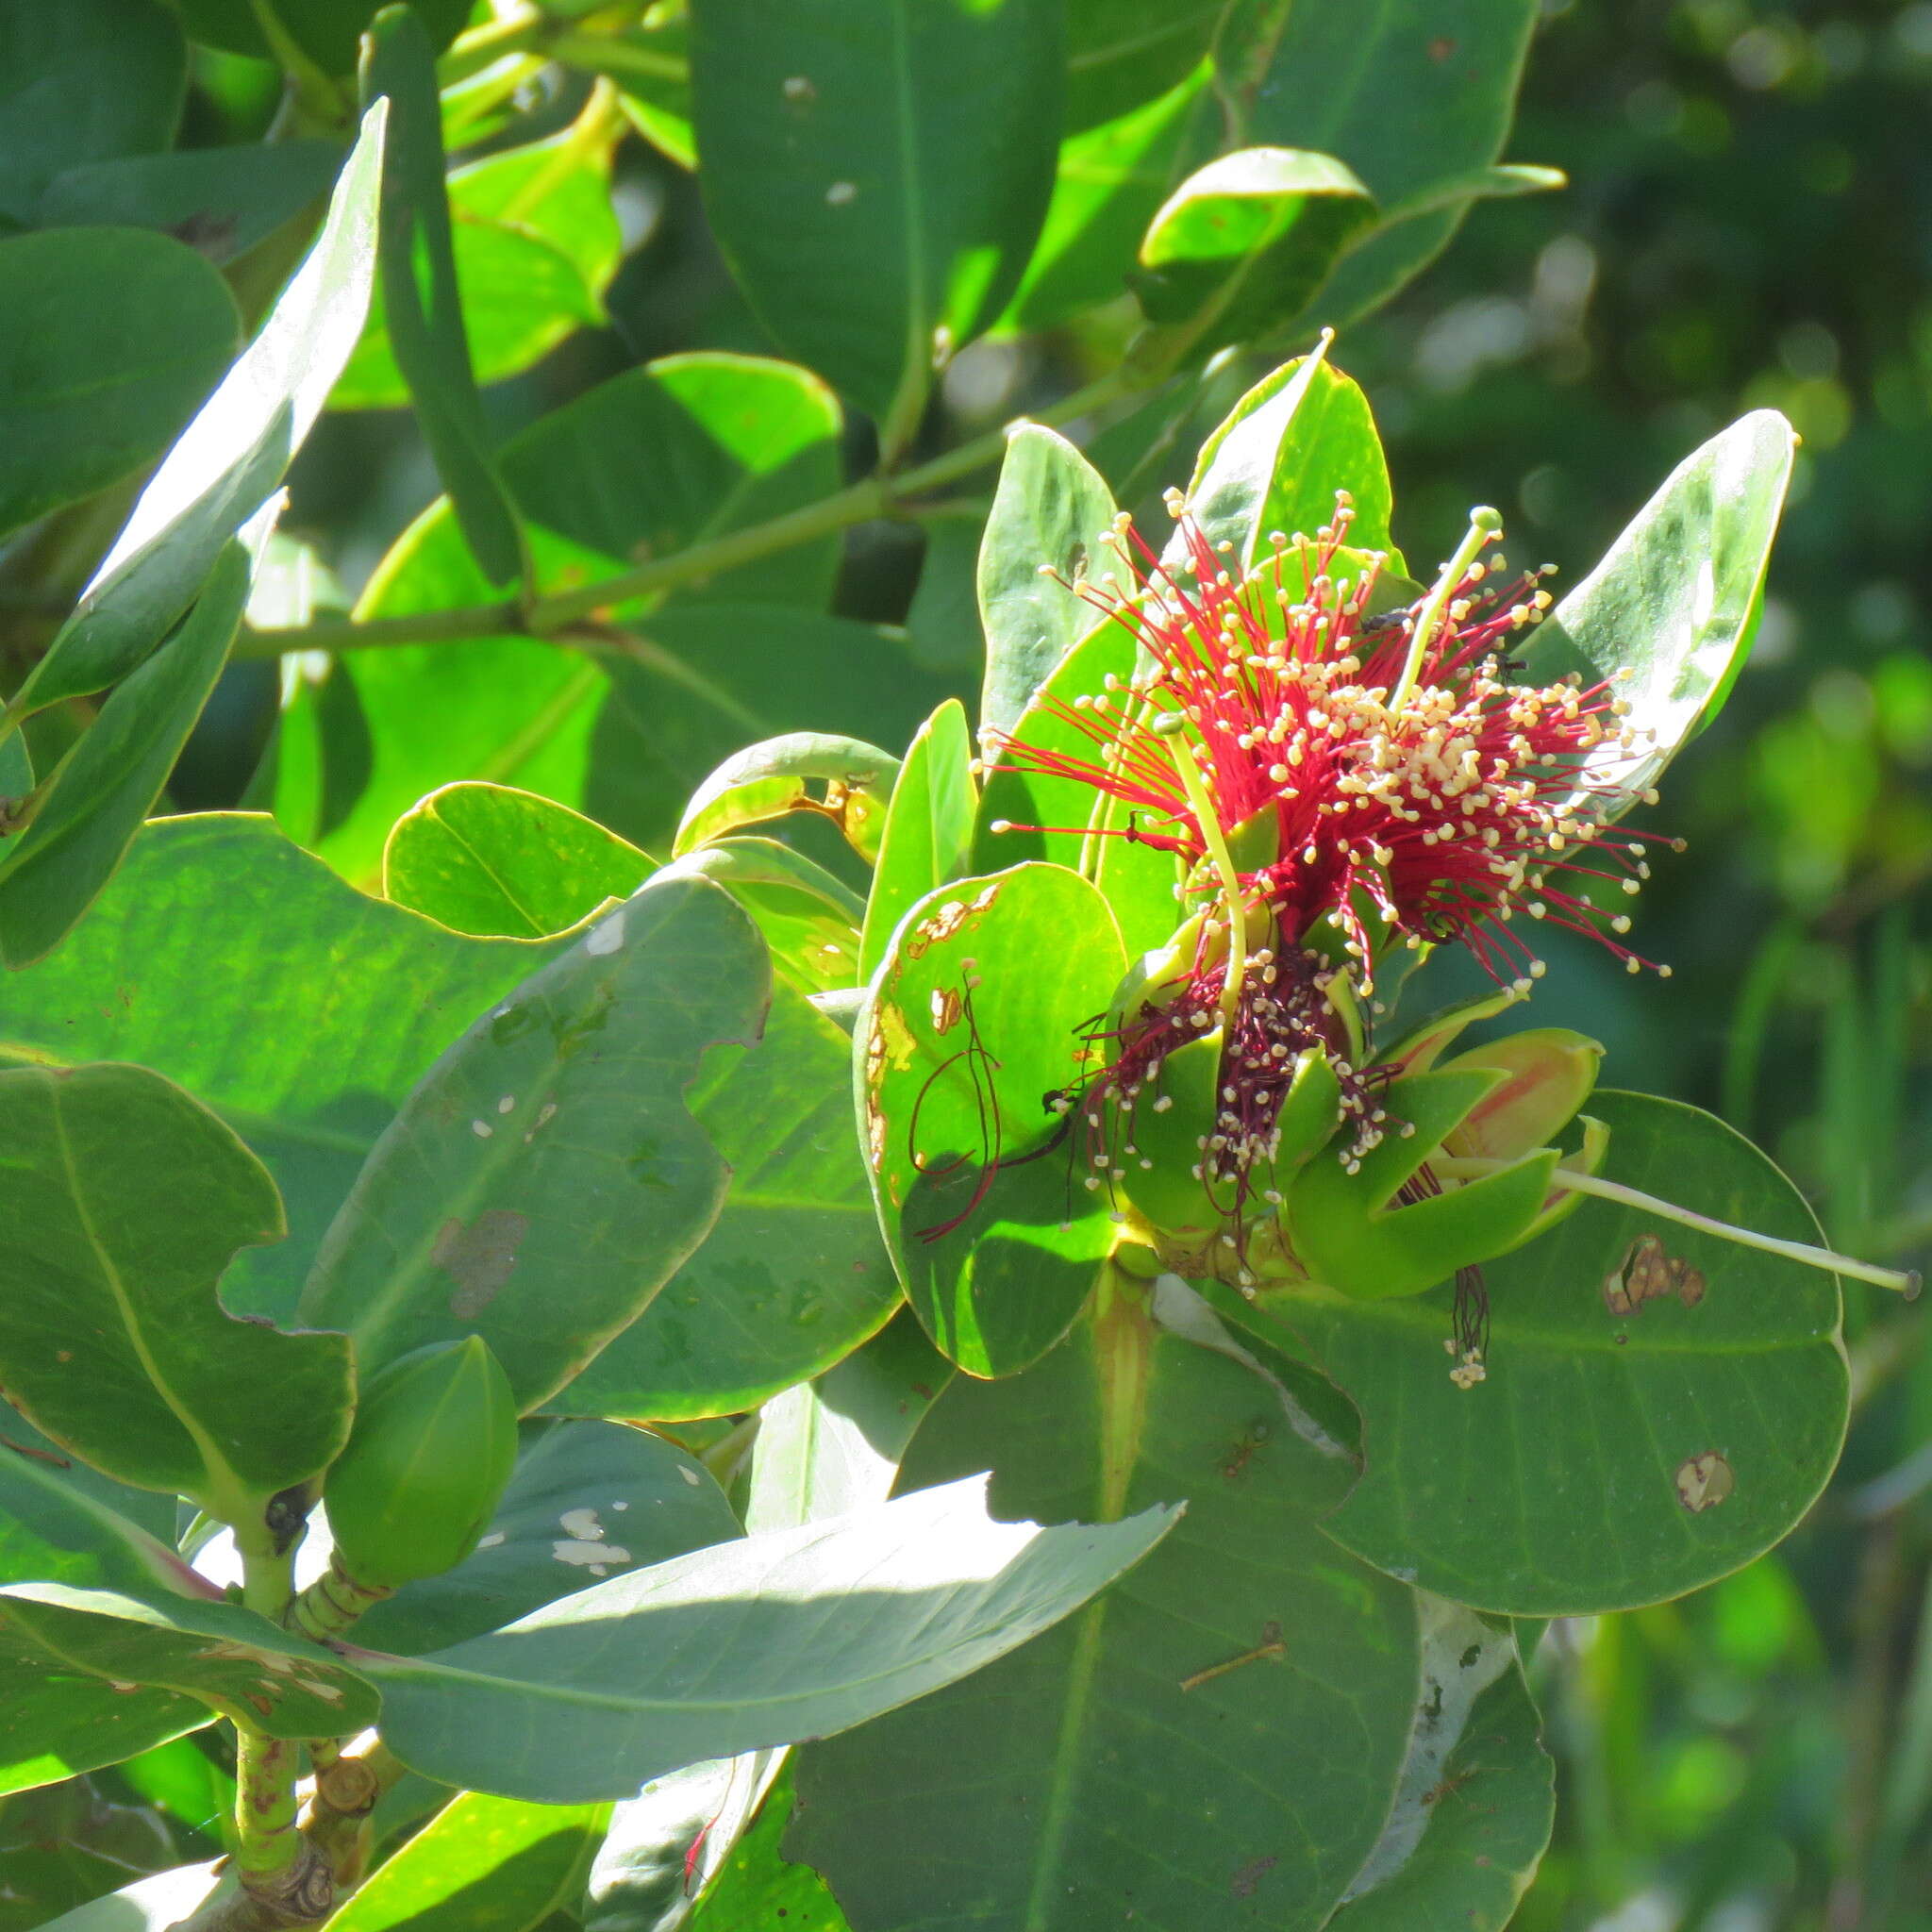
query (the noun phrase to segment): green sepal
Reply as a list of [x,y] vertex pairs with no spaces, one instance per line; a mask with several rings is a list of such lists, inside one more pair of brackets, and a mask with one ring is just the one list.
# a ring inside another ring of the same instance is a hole
[[1405,1075],[1428,1072],[1440,1058],[1470,1025],[1497,1015],[1518,1002],[1523,995],[1506,987],[1458,1002],[1435,1013],[1401,1040],[1395,1046],[1378,1057],[1378,1064],[1391,1066]]
[[1391,1085],[1385,1099],[1390,1129],[1351,1174],[1341,1160],[1316,1160],[1302,1171],[1289,1195],[1289,1224],[1297,1257],[1311,1278],[1355,1300],[1413,1295],[1520,1243],[1541,1213],[1559,1154],[1543,1149],[1508,1167],[1408,1205],[1395,1206],[1396,1195],[1474,1108],[1507,1080],[1503,1070],[1472,1068],[1413,1075]]
[[429,1344],[392,1362],[372,1378],[361,1397],[349,1442],[325,1479],[325,1498],[340,1560],[358,1583],[390,1589],[443,1573],[468,1557],[488,1526],[514,1468],[518,1442],[516,1399],[504,1370],[480,1334],[460,1341]]
[[[1571,1173],[1592,1175],[1599,1173],[1608,1149],[1611,1130],[1604,1122],[1590,1116],[1580,1115],[1576,1118],[1583,1133],[1580,1150],[1559,1156],[1562,1169]],[[1559,1179],[1536,1218],[1507,1252],[1512,1252],[1543,1235],[1574,1213],[1586,1197],[1581,1191],[1563,1188]]]
[[[1115,1164],[1126,1170],[1116,1185],[1145,1220],[1163,1234],[1199,1235],[1224,1221],[1199,1172],[1206,1158],[1199,1141],[1211,1132],[1217,1110],[1224,1030],[1218,1027],[1174,1049],[1161,1060],[1159,1074],[1138,1095],[1124,1133],[1125,1143],[1114,1150]],[[1173,1104],[1157,1111],[1157,1101],[1163,1099]]]
[[1296,1173],[1330,1140],[1341,1121],[1341,1088],[1330,1058],[1318,1047],[1303,1051],[1277,1119],[1277,1146],[1273,1164],[1273,1189],[1285,1192]]

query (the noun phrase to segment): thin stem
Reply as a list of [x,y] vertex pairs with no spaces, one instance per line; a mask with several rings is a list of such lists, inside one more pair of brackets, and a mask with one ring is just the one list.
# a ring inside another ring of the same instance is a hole
[[393,1593],[389,1587],[366,1585],[352,1575],[342,1565],[339,1552],[332,1554],[328,1570],[293,1599],[282,1619],[289,1628],[317,1643],[328,1643],[347,1631],[366,1611]]
[[1418,617],[1402,675],[1387,707],[1391,713],[1400,709],[1412,691],[1435,630],[1457,587],[1482,547],[1503,527],[1500,514],[1491,508],[1479,507],[1471,512],[1470,525],[1460,545],[1442,572]]
[[[613,607],[673,590],[782,550],[835,534],[1002,458],[1008,440],[1002,427],[895,476],[871,476],[809,505],[588,585],[532,601],[525,609],[508,601],[363,623],[329,618],[293,628],[242,632],[234,650],[237,658],[273,658],[288,650],[335,650],[451,641],[506,634],[549,635]],[[1077,417],[1130,392],[1136,381],[1124,368],[1110,372],[1041,412],[1037,420],[1051,424]]]
[[[1705,1216],[1622,1184],[1558,1166],[1552,1171],[1551,1185],[1624,1205],[1734,1242],[1824,1271],[1848,1275],[1903,1293],[1909,1300],[1917,1295],[1923,1283],[1918,1272],[1889,1269],[1862,1262],[1822,1247],[1764,1235]],[[1468,1179],[1497,1172],[1514,1163],[1506,1159],[1479,1157],[1438,1157],[1429,1165],[1440,1177]]]
[[238,1830],[236,1863],[244,1884],[255,1890],[278,1880],[299,1863],[303,1847],[296,1830],[297,1746],[291,1740],[273,1739],[238,1724],[236,1820]]
[[1246,966],[1246,913],[1238,874],[1193,751],[1180,733],[1184,720],[1181,713],[1169,713],[1154,721],[1151,730],[1169,739],[1172,758],[1220,881],[1228,922],[1227,957],[1219,1004],[1224,1027],[1231,1037]]

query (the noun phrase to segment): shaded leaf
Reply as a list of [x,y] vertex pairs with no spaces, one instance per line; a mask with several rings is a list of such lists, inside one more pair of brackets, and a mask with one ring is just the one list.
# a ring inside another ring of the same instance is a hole
[[522,1409],[547,1401],[641,1311],[716,1220],[729,1175],[686,1107],[685,1092],[708,1045],[755,1034],[770,993],[762,941],[728,896],[706,880],[654,880],[480,1020],[432,1067],[382,1137],[325,1240],[300,1303],[304,1321],[350,1330],[362,1374],[425,1343],[480,1332],[508,1371]]
[[140,1067],[95,1065],[58,1071],[20,1067],[0,1074],[0,1124],[11,1182],[0,1208],[0,1374],[11,1397],[46,1435],[125,1483],[185,1493],[231,1524],[258,1521],[268,1497],[324,1468],[346,1438],[351,1393],[348,1348],[341,1336],[292,1335],[226,1314],[213,1286],[234,1250],[282,1235],[281,1206],[269,1174],[227,1127],[174,1084]]
[[936,367],[998,315],[1024,266],[1047,208],[1059,129],[1062,48],[1060,8],[1044,0],[997,0],[970,8],[920,6],[916,0],[823,0],[775,12],[761,0],[715,0],[693,14],[691,49],[694,117],[708,211],[723,250],[754,309],[777,340],[877,419],[889,448],[902,447],[916,425]]
[[240,314],[220,274],[193,250],[168,237],[133,228],[107,229],[58,229],[0,241],[0,280],[9,291],[0,325],[0,534],[129,477],[162,453],[226,368],[239,341]]
[[[275,18],[301,52],[330,75],[346,75],[354,72],[359,37],[384,0],[275,0]],[[177,0],[192,37],[205,44],[257,58],[275,58],[250,0]],[[412,7],[423,15],[436,47],[445,46],[461,28],[473,9],[469,0],[411,0]]]

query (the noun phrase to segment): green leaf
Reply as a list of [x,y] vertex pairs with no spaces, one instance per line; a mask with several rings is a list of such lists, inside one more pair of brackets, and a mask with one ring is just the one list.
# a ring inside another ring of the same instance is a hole
[[1172,88],[1176,78],[1195,66],[1211,44],[1220,15],[1226,9],[1220,0],[1067,0],[1068,81],[1065,122],[1071,133],[1116,120]]
[[546,1402],[641,1311],[710,1227],[724,1200],[729,1174],[686,1107],[685,1092],[708,1045],[754,1036],[770,994],[764,949],[745,914],[708,880],[654,880],[470,1028],[426,1074],[378,1142],[324,1241],[301,1304],[304,1322],[349,1329],[363,1374],[423,1344],[479,1332],[504,1364],[524,1410]]
[[[886,808],[902,770],[900,760],[874,745],[853,739],[814,732],[792,732],[750,745],[716,767],[692,792],[677,829],[673,850],[682,857],[747,824],[766,822],[800,810],[828,813],[836,818],[847,839],[863,857],[876,858]],[[814,793],[808,781],[816,781],[828,789]]]
[[[1002,761],[989,774],[980,805],[971,863],[982,873],[1037,858],[1077,869],[1091,862],[1096,884],[1117,921],[1130,957],[1165,942],[1179,921],[1174,891],[1178,873],[1172,856],[1123,835],[1132,822],[1127,808],[1076,779]],[[1071,721],[1075,700],[1103,692],[1109,675],[1124,682],[1133,675],[1138,645],[1125,625],[1102,618],[1060,661],[1011,730],[1016,743],[1091,762],[1099,747]]]
[[[1370,1460],[1360,1486],[1325,1527],[1355,1553],[1427,1589],[1486,1609],[1523,1615],[1590,1613],[1675,1597],[1742,1566],[1782,1538],[1812,1504],[1836,1462],[1847,1414],[1838,1287],[1833,1276],[1591,1199],[1552,1232],[1485,1268],[1491,1325],[1486,1381],[1467,1391],[1451,1385],[1442,1340],[1452,1332],[1448,1288],[1412,1299],[1353,1304],[1263,1294],[1268,1318],[1289,1324],[1361,1408]],[[1816,1241],[1816,1224],[1801,1197],[1762,1154],[1707,1114],[1664,1099],[1598,1091],[1590,1105],[1610,1127],[1606,1175],[1705,1213],[1778,1236]],[[1681,1259],[1698,1278],[1657,1268],[1632,1303],[1623,1277],[1653,1254],[1659,1264]],[[1661,1253],[1634,1248],[1647,1235],[1661,1241]]]
[[[789,621],[778,605],[825,603],[839,565],[836,536],[716,576],[680,601],[757,596],[761,606],[706,623],[661,612],[643,663],[596,662],[531,639],[507,637],[352,654],[347,672],[374,738],[369,768],[349,808],[318,845],[337,868],[359,882],[375,875],[383,841],[395,819],[438,786],[464,778],[510,783],[580,806],[590,787],[645,794],[625,826],[658,838],[701,773],[761,727],[752,708],[775,680],[783,703],[827,685],[830,664],[881,672],[889,660],[869,628],[828,618],[794,668],[776,628]],[[502,453],[503,471],[527,524],[538,590],[548,595],[617,575],[641,556],[669,554],[816,500],[838,486],[841,417],[835,398],[806,371],[762,358],[706,352],[666,358],[604,382],[509,440]],[[402,535],[374,575],[356,613],[362,620],[406,617],[490,601],[492,594],[441,500]],[[890,692],[841,700],[869,708],[895,701]],[[916,718],[916,699],[895,705]]]
[[1222,156],[1186,179],[1155,214],[1139,249],[1140,272],[1131,278],[1144,314],[1155,325],[1186,330],[1191,354],[1197,355],[1267,332],[1306,307],[1349,245],[1374,219],[1375,206],[1363,183],[1346,165],[1325,153],[1282,147],[1250,147]]
[[[454,172],[446,182],[456,283],[461,305],[442,312],[461,317],[476,380],[490,384],[523,372],[580,327],[604,323],[602,294],[617,269],[623,247],[609,190],[610,153],[621,126],[605,118],[594,102],[578,125],[550,139],[499,153]],[[368,325],[330,401],[335,408],[395,408],[408,404],[412,387],[397,358],[387,280],[370,308]]]
[[574,64],[605,75],[616,83],[625,113],[641,135],[682,169],[691,173],[698,164],[691,122],[688,18],[675,12],[665,17],[652,17],[650,25],[618,26],[580,37],[571,51]]
[[384,162],[378,238],[384,323],[391,350],[415,406],[415,415],[471,552],[493,586],[521,577],[526,561],[514,507],[494,460],[472,367],[453,245],[450,197],[446,190],[434,46],[422,16],[408,6],[384,7],[371,25],[362,62],[361,90],[365,104],[382,95],[391,100],[391,123]]
[[[329,75],[346,75],[355,72],[358,39],[382,4],[382,0],[274,0],[274,17],[300,51]],[[275,58],[252,0],[175,0],[191,34],[198,42],[256,58]],[[412,8],[422,14],[439,52],[452,41],[474,10],[471,0],[411,0]]]
[[1224,35],[1223,92],[1245,141],[1310,149],[1336,157],[1357,174],[1385,212],[1386,225],[1366,237],[1317,294],[1319,320],[1339,327],[1377,307],[1439,254],[1455,232],[1470,202],[1402,219],[1406,205],[1425,207],[1439,185],[1496,162],[1507,137],[1530,34],[1538,14],[1537,0],[1441,0],[1424,10],[1412,0],[1366,0],[1358,7],[1267,8],[1267,42],[1231,60],[1242,42],[1238,30]]
[[1554,1809],[1553,1767],[1541,1743],[1539,1716],[1524,1676],[1514,1634],[1442,1599],[1423,1595],[1423,1690],[1394,1808],[1331,1925],[1339,1932],[1504,1932],[1548,1843]]
[[220,274],[193,250],[168,237],[130,229],[62,229],[0,241],[0,279],[11,292],[0,315],[0,534],[132,475],[162,453],[226,368],[237,345],[241,320]]
[[72,615],[13,700],[14,714],[103,689],[125,675],[158,645],[200,591],[227,541],[271,496],[316,417],[361,326],[374,272],[375,205],[381,160],[384,111],[372,109],[336,186],[324,229],[257,337],[163,459]]
[[41,203],[41,222],[47,227],[99,225],[159,229],[191,241],[196,250],[217,264],[241,257],[328,192],[342,164],[344,151],[335,141],[297,139],[271,143],[192,149],[100,160],[67,169],[54,178]]
[[703,875],[724,886],[755,921],[771,952],[774,974],[808,997],[834,991],[850,991],[858,977],[858,930],[864,906],[856,893],[813,860],[770,838],[730,838],[704,844],[665,869],[680,875]]
[[1542,683],[1574,671],[1588,687],[1630,672],[1615,694],[1631,708],[1625,723],[1640,733],[1639,748],[1626,758],[1610,753],[1591,775],[1591,796],[1600,813],[1608,789],[1612,816],[1637,803],[1678,752],[1721,708],[1749,652],[1769,559],[1791,471],[1797,438],[1784,416],[1765,408],[1742,418],[1684,460],[1623,532],[1599,564],[1524,641],[1525,673]]
[[[113,1502],[79,1475],[70,1460],[9,1408],[0,1413],[0,1583],[49,1581],[84,1589],[103,1588],[144,1595],[158,1589],[188,1592],[201,1589],[200,1581],[168,1541],[113,1507]],[[175,1507],[172,1495],[164,1507],[171,1530]],[[153,1517],[137,1504],[138,1514]]]
[[386,1932],[404,1926],[411,1932],[529,1932],[557,1909],[575,1907],[584,1872],[608,1817],[608,1805],[555,1806],[525,1803],[471,1792],[461,1794],[383,1864],[325,1923],[325,1932]]
[[916,901],[967,870],[977,793],[972,772],[973,748],[965,710],[957,700],[947,700],[916,734],[896,779],[882,825],[871,895],[867,901],[858,977],[868,980],[882,959],[898,920]]
[[1096,613],[1073,586],[1114,567],[1109,539],[1116,508],[1105,481],[1070,442],[1043,425],[1024,425],[1011,435],[981,547],[977,579],[978,601],[986,638],[986,671],[980,708],[981,731],[1009,731],[1074,644],[1093,628]]
[[324,1468],[345,1439],[350,1403],[349,1352],[341,1336],[290,1335],[225,1313],[213,1284],[235,1249],[282,1236],[281,1207],[269,1174],[227,1127],[171,1082],[140,1067],[99,1065],[66,1069],[17,1068],[0,1074],[0,1125],[12,1181],[0,1210],[0,1266],[7,1283],[0,1317],[0,1372],[11,1397],[48,1437],[126,1483],[187,1494],[231,1524],[257,1520],[270,1496]]
[[1211,542],[1232,541],[1244,569],[1265,555],[1268,533],[1310,536],[1334,520],[1337,491],[1347,491],[1354,503],[1348,542],[1357,549],[1387,552],[1395,573],[1407,568],[1391,537],[1392,492],[1381,443],[1367,399],[1356,382],[1317,356],[1286,362],[1246,392],[1202,446],[1187,496]]
[[109,1802],[89,1779],[80,1776],[0,1804],[0,1865],[8,1874],[2,1923],[11,1931],[42,1924],[65,1909],[87,1901],[134,1874],[156,1873],[174,1867],[179,1855],[167,1824],[150,1808]]
[[734,748],[808,720],[816,734],[903,745],[955,682],[922,672],[908,651],[903,635],[890,628],[793,608],[764,606],[724,607],[691,603],[665,609],[636,625],[628,661],[610,662],[611,696],[597,724],[587,808],[634,839],[654,844],[669,836],[691,791]]
[[[36,223],[43,189],[63,171],[84,163],[162,149],[172,142],[184,97],[188,53],[178,25],[156,0],[63,0],[61,5],[8,8],[0,25],[0,218],[23,226]],[[111,75],[103,73],[103,49],[112,48]],[[23,285],[8,281],[16,298]]]
[[118,687],[52,774],[32,823],[0,856],[0,961],[16,970],[43,957],[65,938],[110,879],[162,789],[226,661],[227,653],[241,620],[266,524],[228,545],[204,590],[172,636]]
[[550,800],[506,787],[460,782],[441,788],[407,812],[391,831],[384,856],[384,896],[458,932],[483,936],[542,938],[575,926],[608,899],[629,897],[653,869],[648,857],[593,822]]
[[[755,1824],[724,1859],[714,1880],[707,1886],[689,1923],[694,1932],[738,1932],[748,1925],[775,1924],[782,1916],[785,1932],[850,1932],[830,1890],[809,1866],[786,1861],[779,1845],[792,1812],[793,1795],[790,1773],[781,1773],[766,1796]],[[590,1932],[620,1932],[607,1917],[593,1921]]]
[[1374,1840],[1394,1791],[1415,1713],[1418,1639],[1413,1593],[1341,1558],[1313,1523],[1353,1478],[1354,1464],[1278,1380],[1228,1343],[1210,1317],[1188,1316],[1209,1347],[1165,1330],[1124,1291],[1027,1374],[992,1384],[955,1379],[919,1427],[900,1479],[905,1490],[991,1465],[998,1513],[1110,1518],[1158,1501],[1188,1503],[1181,1524],[1144,1563],[1077,1616],[974,1679],[799,1757],[800,1810],[786,1845],[826,1875],[856,1932],[937,1923],[1075,1932],[1134,1921],[1173,1926],[1235,1923],[1227,1908],[1281,1932],[1320,1926]]
[[1127,963],[1114,919],[1094,887],[1060,866],[1027,863],[990,878],[972,878],[940,889],[908,911],[874,981],[856,1035],[857,1104],[881,1227],[908,1297],[928,1333],[948,1357],[976,1374],[1008,1374],[1038,1358],[1074,1321],[1114,1241],[1108,1196],[1084,1185],[1092,1158],[1076,1132],[1066,1134],[1046,1098],[1080,1079],[1086,1049],[1082,1027],[1106,1008]]
[[[983,1483],[969,1480],[824,1524],[748,1538],[597,1585],[494,1634],[420,1660],[357,1654],[383,1689],[385,1742],[409,1766],[444,1781],[553,1804],[634,1792],[642,1781],[684,1764],[842,1729],[971,1673],[1060,1619],[1141,1557],[1173,1524],[1174,1511],[1157,1508],[1099,1527],[994,1524],[984,1512]],[[692,1654],[708,1659],[701,1679],[688,1666]]]
[[921,5],[918,0],[823,0],[775,12],[762,0],[714,0],[692,17],[691,58],[694,117],[708,211],[723,250],[755,311],[776,339],[874,416],[889,450],[902,449],[916,426],[936,369],[992,321],[1018,281],[1046,212],[1059,132],[1063,48],[1058,0],[987,0],[970,7]]
[[56,1672],[18,1652],[0,1634],[0,1707],[8,1724],[0,1747],[0,1794],[41,1788],[118,1762],[211,1723],[209,1707],[175,1691],[133,1687],[117,1689],[113,1683],[67,1671]]
[[[59,953],[8,982],[3,1061],[63,1066],[89,1059],[137,1060],[181,1083],[242,1134],[271,1170],[288,1208],[290,1240],[242,1255],[224,1283],[225,1300],[239,1313],[288,1316],[321,1238],[372,1147],[418,1080],[478,1013],[499,1002],[562,946],[462,938],[399,908],[361,896],[259,818],[214,814],[150,823],[84,923]],[[248,1027],[209,1025],[208,963],[219,958],[231,984],[251,988]]]
[[1115,117],[1069,134],[1060,146],[1052,197],[1038,244],[1001,320],[1001,328],[1029,332],[1056,325],[1124,292],[1142,237],[1168,192],[1210,75],[1205,61],[1163,93]]
[[846,1035],[791,985],[777,984],[758,1044],[715,1055],[690,1091],[687,1103],[731,1174],[730,1191],[708,1235],[633,1324],[614,1338],[550,1407],[569,1413],[675,1420],[737,1413],[831,1366],[880,1327],[899,1302],[897,1281],[880,1243],[848,1101],[851,1046]]
[[740,1524],[724,1494],[701,1464],[658,1436],[601,1421],[525,1424],[517,1468],[477,1551],[453,1571],[408,1585],[365,1613],[355,1628],[357,1641],[408,1656],[484,1635],[612,1572],[653,1564],[739,1536]]
[[[47,1922],[41,1932],[164,1932],[188,1918],[219,1885],[218,1860],[176,1868],[143,1878]],[[228,1885],[234,1886],[233,1867],[229,1866]]]
[[272,1737],[300,1739],[350,1734],[375,1722],[378,1700],[374,1686],[333,1654],[280,1628],[254,1611],[221,1601],[140,1599],[45,1582],[0,1587],[0,1710],[23,1695],[31,1701],[44,1674],[149,1687],[189,1697]]

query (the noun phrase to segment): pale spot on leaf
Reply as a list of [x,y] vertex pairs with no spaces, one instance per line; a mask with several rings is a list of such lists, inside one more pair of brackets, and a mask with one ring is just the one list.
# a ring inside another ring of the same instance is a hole
[[1731,1465],[1722,1454],[1714,1450],[1687,1458],[1675,1472],[1676,1488],[1683,1507],[1691,1513],[1699,1513],[1721,1503],[1734,1492],[1735,1477]]
[[467,1229],[458,1218],[450,1218],[440,1229],[430,1257],[458,1286],[449,1301],[449,1312],[462,1320],[473,1317],[488,1306],[509,1279],[529,1224],[526,1215],[508,1209],[485,1209]]

